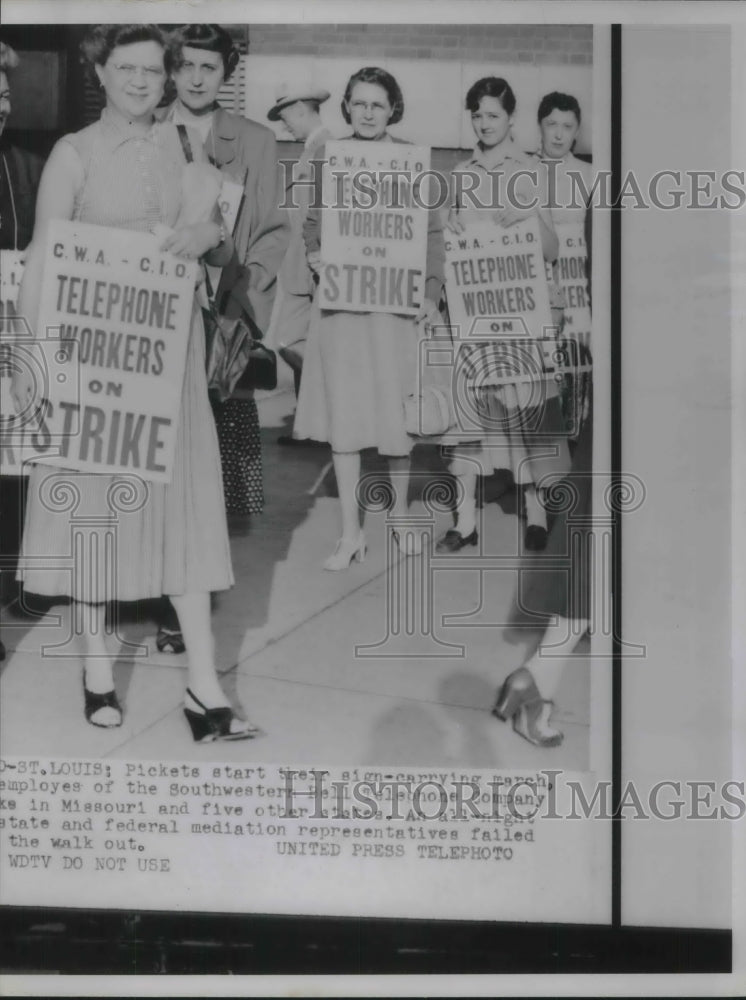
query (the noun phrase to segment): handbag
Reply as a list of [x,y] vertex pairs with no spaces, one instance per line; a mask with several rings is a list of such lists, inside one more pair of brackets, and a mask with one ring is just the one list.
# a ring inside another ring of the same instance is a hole
[[419,393],[410,393],[405,400],[405,428],[407,433],[413,436],[432,436],[443,435],[450,429],[454,422],[450,395],[443,387],[435,385],[426,385],[421,387]]
[[224,403],[236,390],[275,389],[277,385],[277,354],[262,343],[259,329],[247,313],[235,318],[227,318],[219,312],[213,296],[208,276],[205,277],[208,302],[208,308],[203,308],[206,343],[206,366],[208,391],[213,401]]
[[[453,378],[453,343],[449,322],[445,322],[441,328],[448,331],[447,336],[428,337],[420,343],[418,380],[415,391],[407,395],[404,401],[405,431],[412,436],[442,436],[455,426],[456,418],[453,400],[454,389]],[[443,355],[450,356],[451,364],[443,364]],[[442,302],[439,308],[442,316],[446,309]],[[434,348],[435,354],[432,359],[429,354],[429,348]]]
[[212,295],[209,280],[206,276],[206,286],[209,308],[203,310],[206,341],[206,368],[209,393],[214,400],[224,403],[236,390],[274,390],[277,385],[277,360],[275,352],[262,343],[260,330],[246,312],[235,318],[227,318],[220,313]]
[[208,307],[202,309],[205,332],[206,364],[208,391],[213,400],[222,403],[230,397],[239,379],[249,364],[250,356],[251,332],[241,318],[229,320],[219,314],[211,296]]
[[249,345],[249,360],[242,374],[235,385],[236,390],[274,390],[277,386],[277,362],[276,353],[261,342],[261,340],[252,338]]
[[[245,309],[242,316],[231,318],[222,315],[218,309],[208,275],[205,272],[205,289],[208,303],[202,309],[205,332],[207,389],[213,401],[224,402],[237,390],[275,389],[277,385],[277,361],[275,352],[261,342],[262,334]],[[192,162],[193,156],[186,128],[182,125],[176,125],[186,161]]]

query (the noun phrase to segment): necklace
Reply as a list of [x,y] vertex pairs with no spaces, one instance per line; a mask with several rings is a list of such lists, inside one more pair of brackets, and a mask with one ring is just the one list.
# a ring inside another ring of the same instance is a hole
[[[18,249],[18,221],[12,184],[9,170],[5,154],[3,152],[2,157],[3,167],[9,195],[14,227],[14,238],[13,242],[15,251]],[[2,228],[3,222],[2,214],[0,217],[0,228]]]

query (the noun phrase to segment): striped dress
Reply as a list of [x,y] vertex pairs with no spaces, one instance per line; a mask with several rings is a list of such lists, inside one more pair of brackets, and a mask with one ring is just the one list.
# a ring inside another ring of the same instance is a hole
[[[470,411],[483,426],[484,436],[478,441],[467,438],[452,450],[451,471],[458,475],[477,469],[482,476],[501,469],[511,470],[516,484],[524,486],[540,483],[548,476],[564,475],[569,469],[570,459],[560,406],[559,392],[554,382],[546,381],[540,385],[523,383],[491,384],[483,376],[479,385],[474,378],[467,383]],[[485,206],[506,204],[510,194],[507,180],[520,171],[537,168],[510,138],[503,143],[501,159],[488,165],[477,145],[471,158],[454,166],[453,190],[458,190],[455,174],[467,173],[479,179],[472,189],[475,195],[459,200],[459,218],[464,223],[490,221],[496,211]],[[492,343],[461,345],[461,360],[467,373],[470,361],[473,372],[499,374],[501,365]],[[525,188],[520,182],[516,185],[515,196],[527,201],[537,194],[531,187]],[[558,305],[553,298],[550,284],[550,306]],[[559,318],[553,310],[554,322]]]
[[[18,577],[30,592],[94,603],[112,600],[131,600],[225,589],[233,583],[218,444],[205,378],[204,337],[200,309],[194,304],[190,329],[184,331],[188,346],[172,481],[168,484],[147,482],[131,474],[121,476],[78,472],[38,464],[29,477],[28,507]],[[185,161],[174,125],[156,123],[145,136],[103,111],[100,121],[59,141],[72,144],[84,165],[85,181],[75,200],[74,220],[129,230],[150,231],[156,223],[175,224],[181,200],[179,178]],[[192,149],[202,149],[196,138]]]

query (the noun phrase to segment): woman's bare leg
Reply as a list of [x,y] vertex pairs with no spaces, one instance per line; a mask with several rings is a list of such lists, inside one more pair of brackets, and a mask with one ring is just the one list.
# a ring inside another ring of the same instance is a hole
[[[93,694],[104,695],[114,690],[113,671],[113,658],[107,647],[105,639],[106,615],[106,604],[95,604],[73,601],[72,610],[75,632],[81,637],[83,649],[84,683],[86,690]],[[93,724],[104,727],[117,726],[121,723],[122,715],[118,709],[105,704],[91,713],[88,717]]]
[[188,686],[201,701],[210,708],[229,705],[218,678],[215,661],[214,639],[212,630],[210,596],[209,592],[197,592],[183,595],[171,595],[170,599],[176,611],[184,638],[188,660]]
[[342,525],[341,538],[350,541],[358,537],[360,530],[360,514],[357,495],[358,484],[360,479],[361,461],[360,452],[333,452],[333,461],[341,509]]

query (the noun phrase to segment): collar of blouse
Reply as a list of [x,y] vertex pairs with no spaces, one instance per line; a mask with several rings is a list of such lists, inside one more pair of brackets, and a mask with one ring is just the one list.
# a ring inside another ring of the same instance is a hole
[[360,136],[354,133],[347,138],[362,142],[377,141],[389,142],[393,141],[391,136],[386,131],[382,136],[375,140],[367,139],[366,137]]
[[468,164],[482,167],[485,171],[490,171],[507,162],[521,163],[525,161],[525,156],[521,153],[513,139],[509,138],[500,145],[499,152],[492,149],[488,150],[482,150],[479,145],[475,146]]
[[158,137],[160,124],[154,119],[149,128],[143,130],[142,126],[115,115],[109,108],[103,108],[100,119],[101,133],[110,147],[114,148],[123,143],[133,140],[140,140],[153,141]]

